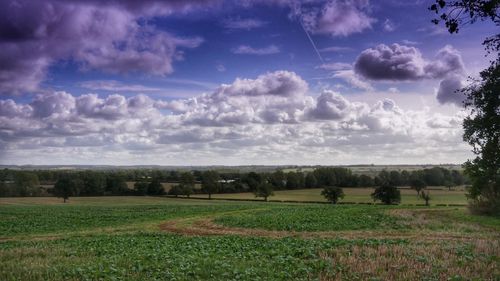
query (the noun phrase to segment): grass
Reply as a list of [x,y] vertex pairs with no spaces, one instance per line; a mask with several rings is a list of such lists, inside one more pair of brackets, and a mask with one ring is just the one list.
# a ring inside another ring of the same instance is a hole
[[403,223],[395,217],[388,215],[383,211],[387,208],[376,206],[346,206],[312,205],[298,208],[294,206],[289,206],[254,212],[247,212],[240,214],[223,215],[217,218],[215,222],[226,226],[250,228],[258,228],[270,230],[305,231],[330,231],[372,229],[400,229],[404,227]]
[[366,239],[353,241],[345,240],[311,240],[295,239],[243,238],[235,236],[203,237],[189,237],[158,233],[137,233],[109,236],[109,235],[30,243],[5,243],[0,245],[1,252],[0,261],[3,265],[0,274],[0,280],[301,280],[314,279],[329,266],[323,261],[319,253],[335,247],[349,245],[400,244],[406,241],[394,240],[374,240]]
[[[273,196],[268,199],[282,201],[288,200],[295,201],[317,201],[326,202],[326,200],[321,194],[322,189],[301,189],[297,190],[289,190],[275,191]],[[465,195],[465,191],[461,190],[455,190],[449,191],[446,189],[440,189],[438,190],[429,190],[431,198],[430,205],[445,204],[467,204],[467,200]],[[373,199],[369,196],[373,192],[373,188],[344,188],[345,198],[339,201],[342,202],[367,203],[372,203]],[[409,204],[413,205],[420,204],[424,204],[425,202],[417,196],[416,192],[411,189],[405,188],[400,190],[402,197],[401,204]],[[256,199],[253,193],[234,193],[232,194],[216,194],[212,196],[213,198],[226,199]],[[207,197],[207,195],[194,195],[194,197]]]
[[[203,202],[187,204],[186,200],[164,200],[158,204],[149,203],[152,199],[146,199],[145,204],[137,204],[141,203],[139,198],[131,198],[123,197],[125,201],[137,203],[135,204],[125,204],[121,202],[114,205],[111,200],[104,203],[109,198],[97,200],[92,204],[89,198],[82,199],[82,204],[75,203],[78,199],[73,199],[71,204],[60,204],[54,205],[49,199],[50,205],[38,205],[26,206],[24,200],[20,199],[23,205],[5,205],[0,208],[1,217],[0,222],[0,232],[2,237],[9,237],[19,235],[42,234],[56,234],[84,230],[125,226],[130,229],[134,225],[140,228],[152,223],[158,223],[170,219],[195,215],[211,214],[217,212],[225,212],[253,207],[248,204],[227,204],[220,202],[213,204]],[[116,196],[113,201],[121,201]]]
[[[0,200],[0,280],[406,280],[500,280],[500,218],[469,215],[464,208],[441,207],[437,208],[352,205],[332,205],[234,202],[147,197],[101,197],[97,198],[71,198],[69,204],[62,204],[60,199],[46,198],[8,198]],[[160,225],[174,221],[183,221],[187,224],[211,218],[220,227],[262,230],[261,234],[266,234],[265,229],[309,233],[322,233],[316,231],[329,231],[340,235],[299,237],[273,236],[246,236],[231,232],[208,236],[201,233],[192,236],[185,233],[173,234],[160,229]]]

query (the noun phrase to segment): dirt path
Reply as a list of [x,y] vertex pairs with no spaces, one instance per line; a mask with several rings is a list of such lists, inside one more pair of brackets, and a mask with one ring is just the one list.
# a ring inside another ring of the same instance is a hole
[[215,217],[211,216],[209,217],[187,218],[168,221],[160,225],[160,229],[167,232],[191,236],[231,235],[235,235],[251,237],[258,237],[281,238],[287,237],[310,238],[358,239],[366,239],[370,238],[379,239],[407,239],[419,241],[431,240],[466,240],[482,238],[487,239],[489,237],[481,237],[449,232],[425,231],[418,230],[414,231],[382,230],[333,231],[302,232],[292,231],[284,231],[234,227],[229,227],[217,224],[214,221]]

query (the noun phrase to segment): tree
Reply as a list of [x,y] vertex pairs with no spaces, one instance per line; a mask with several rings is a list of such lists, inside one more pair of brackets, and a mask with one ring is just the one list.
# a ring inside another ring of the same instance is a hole
[[337,203],[339,199],[343,199],[345,195],[344,194],[343,190],[341,187],[331,186],[327,186],[322,190],[321,195],[323,195],[327,200],[333,204],[335,204]]
[[434,168],[424,170],[424,180],[427,185],[432,186],[438,186],[443,185],[443,184],[445,177],[444,169],[440,167],[432,167]]
[[73,180],[68,177],[63,177],[56,182],[53,189],[54,194],[55,196],[63,198],[65,204],[67,199],[69,199],[69,197],[74,195],[75,189],[75,184]]
[[273,191],[273,187],[270,183],[266,182],[262,182],[264,183],[259,184],[254,192],[256,198],[257,197],[263,197],[265,201],[268,201],[268,197],[274,195]]
[[[439,17],[431,21],[435,24],[438,24],[444,21],[446,27],[450,33],[458,33],[461,26],[472,24],[479,20],[483,21],[488,19],[498,26],[500,25],[500,16],[498,12],[500,8],[500,1],[496,0],[457,0],[453,1],[437,0],[428,9],[432,11]],[[498,51],[500,48],[500,34],[497,34],[485,39],[483,43],[489,51]]]
[[419,196],[421,191],[426,188],[426,182],[422,180],[417,178],[418,179],[413,179],[410,184],[410,187],[415,190],[417,191],[417,196]]
[[297,189],[303,187],[304,180],[303,178],[303,174],[299,172],[288,172],[286,176],[286,188],[289,189]]
[[244,181],[248,186],[250,191],[255,191],[260,184],[261,184],[263,180],[261,176],[261,175],[258,174],[254,172],[249,172],[247,176],[245,177]]
[[468,195],[472,202],[471,206],[473,210],[481,213],[500,214],[500,100],[500,59],[489,68],[481,72],[482,82],[476,85],[472,85],[464,89],[467,95],[466,107],[471,108],[473,113],[465,118],[463,125],[464,127],[464,140],[468,142],[473,148],[473,153],[477,156],[473,159],[465,162],[465,172],[471,180],[471,185],[468,191]]
[[134,189],[136,194],[139,195],[146,195],[148,192],[148,187],[149,183],[144,181],[138,181],[134,183]]
[[206,171],[202,173],[202,191],[208,194],[209,199],[211,199],[211,195],[220,191],[221,187],[221,186],[219,182],[220,178],[219,174],[215,171]]
[[450,190],[455,186],[453,182],[454,181],[448,180],[447,179],[444,183],[444,186],[448,188],[448,191],[452,191]]
[[389,180],[390,184],[397,186],[401,186],[403,183],[403,181],[401,175],[398,171],[391,171],[389,174]]
[[425,205],[428,206],[429,206],[429,202],[431,199],[429,192],[430,191],[425,192],[424,190],[420,195],[422,199],[426,200],[425,201]]
[[183,185],[181,190],[182,194],[186,196],[188,198],[190,198],[190,194],[191,196],[194,192],[194,186],[187,185]]
[[366,175],[360,175],[359,178],[358,185],[361,187],[370,187],[374,185],[373,179],[370,176]]
[[313,173],[307,173],[307,174],[305,178],[305,188],[313,188],[317,187],[317,182],[316,178]]
[[124,179],[121,175],[117,174],[111,174],[113,175],[108,175],[106,181],[106,192],[110,195],[122,195],[128,192],[128,188],[126,183]]
[[333,168],[321,167],[323,168],[318,168],[313,171],[313,175],[314,175],[317,181],[317,185],[320,186],[334,186],[338,183],[335,172]]
[[[472,146],[472,150],[476,157],[464,163],[465,171],[471,181],[471,185],[468,189],[468,196],[471,200],[471,210],[476,212],[490,214],[500,214],[500,98],[500,33],[499,33],[485,39],[483,43],[488,53],[496,54],[496,58],[492,60],[490,66],[480,73],[480,79],[472,80],[471,84],[460,91],[467,96],[463,106],[471,112],[463,121],[464,133],[463,139]],[[432,21],[436,24],[444,21],[445,25],[450,33],[457,33],[460,27],[477,21],[491,20],[496,26],[500,26],[500,0],[466,0],[454,1],[437,0],[428,8],[440,17]]]
[[147,189],[147,194],[150,195],[163,195],[165,192],[162,184],[161,183],[159,178],[156,177],[148,184]]
[[279,170],[277,170],[269,176],[269,181],[274,187],[274,188],[278,190],[286,188],[285,187],[285,182],[287,177],[283,171]]
[[102,173],[100,172],[90,171],[86,171],[83,175],[83,182],[84,187],[81,193],[81,195],[88,196],[96,196],[103,195],[105,191],[106,185],[106,179]]
[[35,173],[29,172],[17,172],[14,177],[14,184],[17,190],[16,195],[19,196],[31,196],[38,195],[39,191],[39,185],[40,185],[38,177]]
[[173,185],[169,191],[168,192],[169,195],[174,195],[175,197],[179,197],[178,196],[183,194],[183,191],[181,186],[179,185]]
[[389,205],[394,204],[399,204],[401,200],[401,196],[400,191],[396,188],[398,187],[391,185],[385,184],[376,188],[374,192],[371,195],[374,201],[379,200],[385,204]]
[[195,183],[195,179],[194,175],[189,172],[184,172],[181,174],[180,181],[180,185],[179,183],[181,193],[189,198],[190,196],[194,191]]
[[455,186],[459,186],[464,184],[465,182],[464,176],[459,172],[461,171],[453,170],[451,172],[451,176],[452,182],[453,182]]

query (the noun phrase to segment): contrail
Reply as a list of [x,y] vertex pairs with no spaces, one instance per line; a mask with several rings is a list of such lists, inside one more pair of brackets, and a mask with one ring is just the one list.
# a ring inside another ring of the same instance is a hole
[[299,18],[299,21],[304,31],[313,47],[318,57],[323,64],[325,63],[323,59],[314,42],[312,38],[304,26],[301,18]]

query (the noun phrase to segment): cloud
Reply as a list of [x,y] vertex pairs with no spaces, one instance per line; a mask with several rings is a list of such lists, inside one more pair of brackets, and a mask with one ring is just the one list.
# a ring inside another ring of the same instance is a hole
[[218,72],[224,72],[226,71],[226,67],[222,64],[221,63],[217,63],[215,67]]
[[424,68],[424,71],[432,78],[441,78],[445,77],[449,75],[464,75],[465,69],[461,56],[460,52],[449,45],[447,45],[439,50],[435,57],[435,59],[430,62],[428,62]]
[[247,163],[272,164],[301,163],[315,164],[332,164],[389,161],[394,163],[415,162],[456,162],[466,158],[468,149],[461,140],[462,130],[460,122],[464,116],[437,114],[425,109],[417,111],[403,110],[393,100],[384,99],[372,104],[351,101],[347,96],[328,90],[323,91],[316,97],[310,94],[307,84],[298,74],[286,71],[276,71],[263,74],[254,78],[238,78],[233,83],[221,85],[211,93],[173,101],[155,100],[144,95],[128,97],[117,94],[105,96],[94,94],[75,95],[65,92],[56,92],[35,96],[29,101],[0,100],[0,142],[6,153],[2,154],[1,163],[60,163],[129,164],[139,163],[176,164],[243,164]]
[[80,87],[92,90],[99,90],[117,92],[125,91],[126,92],[149,92],[160,91],[160,88],[148,87],[143,85],[131,84],[127,84],[114,80],[93,80],[91,81],[87,81],[80,83]]
[[462,106],[465,99],[465,95],[462,92],[458,91],[466,85],[463,82],[463,78],[459,76],[452,76],[445,79],[440,82],[436,97],[439,103],[444,104],[454,104],[458,106]]
[[416,45],[420,44],[420,43],[416,41],[413,41],[405,39],[401,41],[403,44],[408,45]]
[[389,32],[391,32],[395,30],[396,28],[395,24],[390,20],[388,19],[386,19],[383,24],[382,26],[383,26],[384,31]]
[[366,81],[361,77],[354,71],[351,69],[347,69],[349,70],[339,70],[335,72],[332,76],[334,78],[339,78],[345,80],[347,83],[356,88],[361,89],[366,91],[373,90],[373,88],[370,83]]
[[268,55],[275,54],[280,52],[280,50],[277,46],[273,45],[270,45],[266,47],[262,48],[254,48],[250,46],[246,45],[241,45],[237,47],[232,49],[231,51],[235,54],[257,55]]
[[60,115],[65,116],[69,115],[74,107],[75,103],[75,98],[71,95],[65,92],[56,92],[49,94],[38,94],[32,102],[31,106],[33,109],[33,116],[37,118],[44,118],[49,117],[55,115]]
[[308,87],[307,83],[295,73],[286,71],[277,71],[261,75],[255,79],[237,79],[231,84],[223,84],[211,94],[192,98],[187,100],[171,102],[166,108],[176,112],[184,114],[183,121],[189,124],[196,124],[202,126],[220,126],[232,124],[265,123],[292,123],[297,121],[302,110],[310,99],[305,97]]
[[352,110],[350,103],[342,96],[335,92],[327,90],[321,93],[319,97],[317,98],[315,107],[310,109],[307,114],[310,118],[314,119],[325,120],[333,120],[342,119],[348,115]]
[[249,30],[262,27],[269,23],[266,22],[258,19],[246,18],[248,19],[227,19],[223,21],[222,22],[223,27],[230,30]]
[[157,75],[166,75],[173,71],[173,62],[182,58],[182,49],[198,47],[203,40],[198,37],[182,38],[164,31],[157,30],[151,25],[144,24],[144,19],[160,16],[167,16],[175,12],[187,12],[196,8],[209,5],[215,1],[129,1],[33,1],[21,0],[19,1],[2,1],[0,12],[0,84],[0,92],[12,94],[36,90],[40,82],[45,79],[48,69],[54,62],[62,60],[73,60],[83,69],[93,69],[113,73],[142,72]]
[[329,46],[331,47],[327,47],[319,49],[318,51],[323,52],[343,52],[350,51],[354,50],[354,49],[350,47],[336,46]]
[[364,31],[365,29],[369,29],[376,20],[368,15],[367,12],[369,5],[369,1],[365,0],[335,0],[333,1],[329,1],[320,9],[309,9],[303,8],[300,16],[305,26],[310,32],[318,34],[329,34],[333,36],[346,36]]
[[319,66],[318,67],[318,68],[326,70],[334,70],[332,71],[351,69],[352,67],[352,65],[348,63],[343,63],[335,62],[333,63],[326,63]]
[[382,44],[372,48],[363,51],[357,58],[354,64],[354,69],[356,73],[368,79],[373,80],[404,81],[414,81],[424,79],[439,79],[451,74],[464,72],[464,66],[459,52],[450,46],[446,46],[440,50],[434,60],[427,60],[423,58],[421,52],[416,48],[395,43],[389,46]]
[[32,107],[28,105],[18,104],[14,101],[12,99],[8,99],[6,100],[0,100],[0,116],[6,116],[11,118],[22,117],[30,116],[32,111]]

